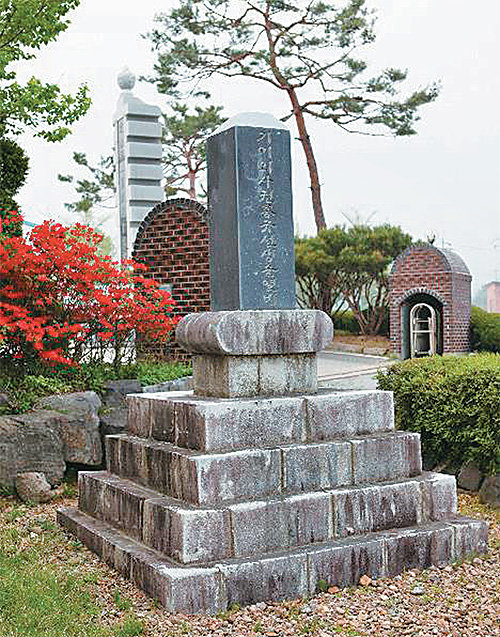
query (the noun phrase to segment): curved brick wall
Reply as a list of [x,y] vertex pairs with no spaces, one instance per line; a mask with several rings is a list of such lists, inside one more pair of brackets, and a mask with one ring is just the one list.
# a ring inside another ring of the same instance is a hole
[[[206,209],[199,203],[190,199],[177,198],[170,199],[155,206],[140,225],[134,245],[132,258],[146,264],[149,269],[147,275],[153,278],[161,284],[171,286],[172,295],[177,303],[176,313],[182,316],[188,313],[209,311],[210,304],[208,250],[208,228],[206,218]],[[142,354],[154,355],[160,358],[187,358],[174,342],[167,347],[151,343],[142,343],[140,350]]]
[[430,246],[412,246],[396,258],[390,277],[390,334],[392,351],[403,357],[403,307],[411,302],[413,295],[426,294],[438,300],[442,306],[442,353],[460,353],[469,352],[470,345],[471,275],[466,265],[459,255],[449,250]]

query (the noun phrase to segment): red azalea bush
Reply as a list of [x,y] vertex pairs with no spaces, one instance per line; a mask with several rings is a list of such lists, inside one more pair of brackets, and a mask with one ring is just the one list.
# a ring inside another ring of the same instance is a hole
[[167,340],[176,322],[172,314],[174,302],[168,292],[160,290],[156,282],[141,275],[146,267],[130,260],[120,265],[107,256],[102,256],[97,252],[103,237],[89,227],[78,224],[67,228],[53,221],[46,221],[32,230],[28,238],[10,235],[9,229],[22,221],[18,212],[12,212],[1,219],[0,234],[0,362],[10,362],[14,359],[25,366],[38,361],[71,365],[81,361],[100,362],[111,351],[115,366],[121,364],[135,334],[151,339]]

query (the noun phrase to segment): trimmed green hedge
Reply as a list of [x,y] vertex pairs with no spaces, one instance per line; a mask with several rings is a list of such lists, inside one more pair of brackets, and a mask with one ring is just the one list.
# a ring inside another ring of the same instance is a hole
[[379,388],[394,391],[396,422],[397,428],[421,433],[423,454],[428,466],[444,463],[454,470],[469,461],[476,463],[483,472],[493,474],[500,473],[500,354],[483,353],[463,357],[451,356],[438,356],[427,358],[406,360],[376,374]]
[[478,351],[500,352],[500,314],[496,313],[489,313],[481,308],[473,306],[471,309],[471,346],[473,350]]

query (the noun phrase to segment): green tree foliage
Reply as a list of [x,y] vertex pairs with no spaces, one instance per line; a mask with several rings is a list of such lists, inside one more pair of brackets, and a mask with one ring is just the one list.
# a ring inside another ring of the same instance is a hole
[[80,169],[84,169],[85,176],[79,179],[73,175],[66,175],[58,174],[58,181],[72,184],[79,198],[72,202],[65,203],[66,209],[77,216],[78,220],[100,232],[104,237],[100,247],[100,253],[105,254],[114,254],[114,247],[111,238],[102,232],[102,227],[110,217],[104,213],[105,208],[115,209],[115,173],[113,156],[101,156],[96,166],[91,165],[85,153],[73,152],[73,160]]
[[[27,156],[24,151],[17,143],[12,140],[4,138],[0,138],[0,218],[4,219],[5,213],[19,209],[14,197],[25,182],[28,171],[29,161]],[[13,234],[20,236],[23,228],[17,224],[14,228]],[[9,232],[12,234],[12,227]]]
[[74,95],[64,94],[56,84],[45,83],[33,76],[24,85],[16,80],[15,62],[32,60],[41,48],[57,38],[68,26],[67,13],[79,5],[80,0],[0,0],[0,137],[19,134],[29,128],[35,130],[35,135],[50,141],[59,141],[70,133],[70,126],[88,110],[90,103],[86,86],[82,85]]
[[112,156],[101,156],[97,166],[91,166],[85,153],[73,152],[73,160],[79,167],[84,169],[87,176],[79,179],[72,175],[58,175],[59,181],[73,184],[75,191],[79,196],[78,200],[64,204],[67,210],[78,214],[87,225],[92,225],[95,221],[95,207],[104,207],[114,208],[115,185],[114,174],[114,164]]
[[[186,193],[190,199],[196,200],[199,196],[197,190],[197,185],[206,168],[205,139],[211,133],[226,119],[221,116],[222,107],[211,105],[205,108],[197,105],[191,111],[188,105],[176,102],[171,105],[172,115],[164,114],[163,151],[163,156],[162,160],[166,182],[165,189],[167,195],[176,195],[179,191]],[[202,182],[200,188],[200,195],[204,199],[206,192]]]
[[496,313],[489,313],[479,307],[472,306],[471,311],[471,341],[472,349],[476,351],[487,351],[500,353],[500,314]]
[[326,226],[321,197],[320,179],[312,143],[307,128],[306,117],[323,119],[347,131],[369,134],[393,134],[399,136],[414,134],[419,108],[437,98],[438,87],[433,85],[400,96],[400,87],[407,76],[407,72],[391,67],[373,75],[367,72],[367,63],[356,55],[357,50],[372,43],[375,38],[373,12],[365,6],[365,0],[326,2],[322,0],[299,0],[293,3],[282,0],[262,0],[234,2],[230,0],[179,0],[178,5],[168,13],[156,16],[157,27],[148,35],[158,56],[151,79],[161,93],[177,98],[191,87],[215,76],[242,77],[263,82],[281,92],[289,103],[289,111],[283,119],[294,117],[309,171],[314,215],[318,231]]
[[384,224],[376,227],[357,225],[348,228],[339,225],[323,230],[315,237],[296,240],[296,273],[301,303],[305,306],[323,310],[331,315],[335,314],[343,303],[352,311],[362,334],[373,335],[378,333],[383,322],[388,305],[388,278],[390,265],[398,255],[412,244],[411,236],[402,231],[400,227]]

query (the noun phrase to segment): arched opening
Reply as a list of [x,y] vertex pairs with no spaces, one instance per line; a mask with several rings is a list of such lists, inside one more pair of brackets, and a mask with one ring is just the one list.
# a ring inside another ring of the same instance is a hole
[[433,356],[436,352],[437,338],[436,329],[436,313],[433,307],[424,303],[418,303],[411,308],[410,313],[410,354],[412,358],[427,356]]
[[402,358],[424,357],[443,353],[443,315],[441,302],[431,295],[423,293],[419,293],[411,296],[404,301],[401,306],[402,334]]

